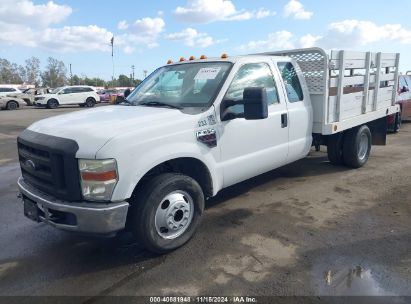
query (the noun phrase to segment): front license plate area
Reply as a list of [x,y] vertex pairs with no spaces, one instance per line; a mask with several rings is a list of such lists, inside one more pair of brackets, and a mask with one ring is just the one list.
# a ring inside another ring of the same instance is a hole
[[40,222],[39,214],[39,210],[36,203],[27,199],[28,198],[25,198],[23,199],[24,203],[24,215],[28,218],[34,221],[39,222]]

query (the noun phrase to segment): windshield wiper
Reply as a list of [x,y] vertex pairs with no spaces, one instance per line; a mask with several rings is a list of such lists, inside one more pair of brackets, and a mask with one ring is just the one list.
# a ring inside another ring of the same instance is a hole
[[156,101],[148,101],[150,102],[145,102],[138,104],[140,105],[151,106],[168,107],[176,109],[182,109],[182,107],[165,103]]

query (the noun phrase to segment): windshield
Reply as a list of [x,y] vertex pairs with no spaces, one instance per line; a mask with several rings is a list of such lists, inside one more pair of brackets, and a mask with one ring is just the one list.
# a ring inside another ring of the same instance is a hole
[[230,62],[203,62],[199,63],[193,63],[167,66],[160,68],[154,72],[127,97],[127,102],[133,105],[142,105],[142,104],[154,106],[169,105],[175,107],[204,107],[210,104],[225,80],[232,65]]
[[49,93],[53,94],[57,94],[62,88],[63,87],[58,87],[54,89]]

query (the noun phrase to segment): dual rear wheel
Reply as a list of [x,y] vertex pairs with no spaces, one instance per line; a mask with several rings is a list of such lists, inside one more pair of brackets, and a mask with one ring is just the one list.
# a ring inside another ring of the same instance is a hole
[[364,125],[357,128],[351,129],[343,133],[336,134],[329,137],[327,145],[327,151],[330,162],[335,165],[341,165],[343,164],[349,167],[355,168],[359,168],[366,164],[370,155],[372,139],[370,130],[368,126]]

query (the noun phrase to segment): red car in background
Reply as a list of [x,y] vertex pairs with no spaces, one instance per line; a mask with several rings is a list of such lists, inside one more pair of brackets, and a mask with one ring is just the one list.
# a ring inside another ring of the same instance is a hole
[[411,73],[408,71],[406,75],[400,75],[399,77],[397,95],[397,102],[400,106],[400,112],[395,115],[388,116],[387,119],[388,126],[388,130],[392,132],[398,132],[401,126],[402,120],[407,120],[411,119]]

